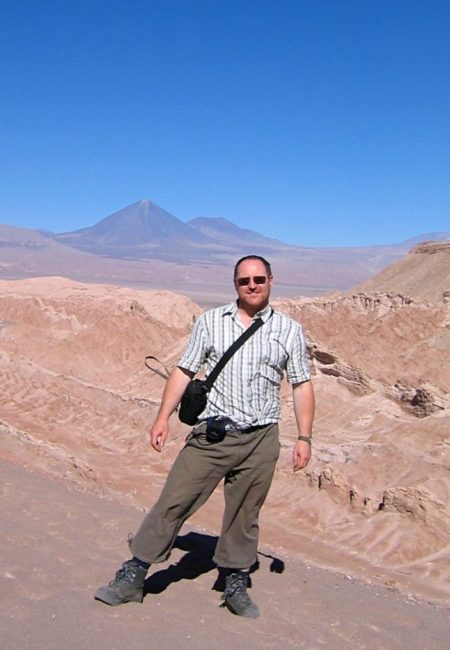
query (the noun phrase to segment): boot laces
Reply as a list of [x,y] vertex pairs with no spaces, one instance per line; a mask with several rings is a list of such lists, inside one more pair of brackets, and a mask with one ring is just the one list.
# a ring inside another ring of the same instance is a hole
[[250,605],[252,602],[248,595],[246,590],[248,581],[248,578],[246,574],[242,573],[243,574],[231,574],[228,578],[223,596],[223,600],[231,598],[238,600],[244,605]]
[[138,568],[133,562],[127,561],[122,565],[116,573],[114,580],[110,583],[111,585],[117,582],[128,582],[132,583],[136,577]]

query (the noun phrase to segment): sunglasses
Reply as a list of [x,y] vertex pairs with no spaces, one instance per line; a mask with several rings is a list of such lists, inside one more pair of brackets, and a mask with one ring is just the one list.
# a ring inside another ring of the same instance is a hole
[[253,279],[254,284],[258,285],[262,285],[266,284],[267,276],[254,276],[253,278],[249,277],[244,277],[238,278],[237,277],[236,282],[239,287],[247,286],[249,285],[251,280]]

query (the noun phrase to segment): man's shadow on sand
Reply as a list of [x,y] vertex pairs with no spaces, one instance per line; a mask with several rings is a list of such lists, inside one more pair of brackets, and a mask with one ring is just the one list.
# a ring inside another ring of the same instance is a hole
[[[182,580],[191,580],[203,574],[216,569],[218,574],[212,589],[218,591],[223,591],[225,587],[226,570],[217,567],[212,560],[217,542],[219,537],[193,532],[177,537],[173,547],[186,552],[176,564],[172,564],[166,568],[156,572],[146,578],[144,588],[144,594],[157,594],[166,590],[172,583]],[[283,573],[285,566],[283,561],[269,554],[258,552],[258,555],[271,559],[270,572]],[[251,568],[251,574],[259,569],[259,559]]]

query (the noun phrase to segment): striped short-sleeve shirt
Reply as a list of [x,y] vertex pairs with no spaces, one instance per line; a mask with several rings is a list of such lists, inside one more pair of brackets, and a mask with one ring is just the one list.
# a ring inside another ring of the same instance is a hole
[[[241,428],[278,422],[280,415],[280,383],[285,373],[289,383],[301,383],[310,379],[305,342],[301,325],[268,306],[254,316],[261,317],[264,323],[233,355],[217,378],[208,396],[207,406],[201,415],[201,419],[212,416],[228,416]],[[224,353],[245,329],[237,314],[237,302],[210,310],[202,314],[195,323],[187,348],[177,366],[196,373],[204,366],[207,377]]]

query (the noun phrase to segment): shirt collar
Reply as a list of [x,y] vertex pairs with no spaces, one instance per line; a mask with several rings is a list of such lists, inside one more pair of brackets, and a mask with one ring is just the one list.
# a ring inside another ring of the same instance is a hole
[[[252,320],[255,320],[260,317],[265,323],[271,315],[273,310],[269,303],[265,308],[257,312]],[[226,305],[224,310],[223,315],[230,315],[234,318],[236,317],[238,308],[237,300],[227,305]]]

